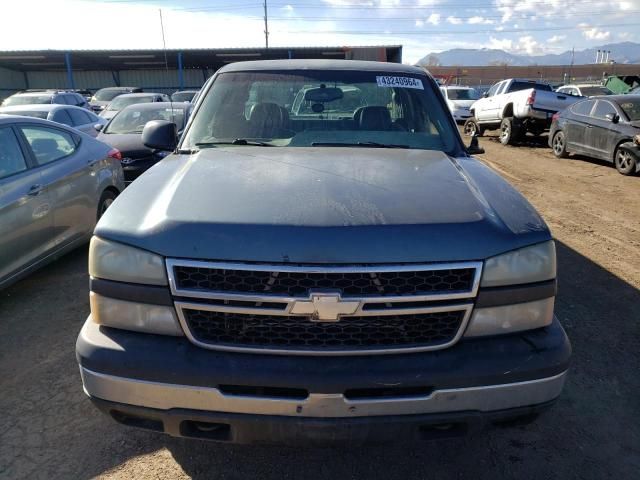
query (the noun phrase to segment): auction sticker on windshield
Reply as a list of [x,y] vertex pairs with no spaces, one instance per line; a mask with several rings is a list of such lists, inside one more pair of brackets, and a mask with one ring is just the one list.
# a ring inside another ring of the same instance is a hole
[[403,88],[424,89],[422,82],[420,79],[409,77],[387,76],[377,76],[376,78],[378,87],[398,87]]

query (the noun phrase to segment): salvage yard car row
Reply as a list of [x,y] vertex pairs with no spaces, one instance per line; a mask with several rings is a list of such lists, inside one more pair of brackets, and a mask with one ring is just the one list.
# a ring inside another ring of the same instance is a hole
[[[627,175],[635,173],[640,169],[639,153],[640,137],[640,95],[608,95],[606,88],[578,84],[561,87],[555,93],[544,83],[515,79],[499,82],[481,99],[473,88],[457,86],[441,86],[440,90],[456,121],[465,121],[464,132],[469,135],[481,135],[500,121],[500,140],[504,143],[516,143],[523,140],[527,130],[536,135],[550,125],[549,145],[558,158],[564,158],[571,154],[579,154],[612,162],[620,173]],[[95,92],[90,104],[100,115],[86,108],[67,104],[83,102],[79,93],[50,90],[23,92],[7,98],[0,109],[0,114],[17,115],[56,122],[48,131],[69,127],[109,145],[102,155],[109,160],[112,170],[122,167],[122,173],[111,173],[112,183],[110,191],[115,195],[149,168],[167,156],[169,152],[143,145],[142,132],[149,121],[167,121],[175,124],[180,137],[194,106],[190,101],[197,95],[197,91],[176,92],[172,97],[175,103],[168,103],[169,97],[163,94],[144,92],[139,87],[109,87]],[[5,207],[18,199],[21,187],[30,202],[46,199],[37,216],[46,217],[51,206],[46,188],[41,181],[23,185],[21,177],[31,178],[30,171],[41,167],[42,156],[48,152],[56,158],[46,163],[72,166],[71,170],[62,167],[57,169],[61,179],[74,171],[74,162],[91,142],[75,132],[67,142],[63,134],[37,139],[32,145],[21,129],[10,130],[19,137],[24,161],[1,159],[0,182]],[[252,93],[245,104],[244,121],[259,117],[270,125],[282,114],[284,107],[263,111],[256,104]],[[307,99],[307,89],[292,100],[291,114],[300,115],[305,111],[311,121],[317,114],[310,108],[319,104]],[[374,129],[385,129],[381,111],[360,108],[352,116],[372,125]],[[351,103],[361,101],[362,92],[355,86],[341,86],[340,92],[342,107],[349,111]],[[101,198],[105,188],[92,192],[94,207],[98,216],[110,203],[113,198]],[[0,271],[0,283],[17,274],[7,269]],[[49,255],[35,249],[38,263]],[[580,97],[590,93],[607,93],[606,97]],[[570,107],[554,114],[553,110],[570,103]],[[233,125],[218,124],[216,128],[229,129]],[[15,117],[11,122],[23,124],[25,120]],[[272,129],[271,134],[281,134],[282,128]],[[397,120],[392,120],[395,129],[402,126]],[[117,178],[123,176],[125,184],[121,187]],[[30,265],[30,259],[18,263]],[[92,158],[85,161],[92,163],[98,160]],[[34,101],[47,103],[33,105]],[[104,116],[113,116],[109,122]]]
[[59,102],[65,95],[52,91],[20,93],[8,98],[0,109],[0,289],[5,287],[70,250],[87,242],[99,218],[129,183],[164,157],[167,153],[144,147],[141,135],[144,125],[151,120],[167,120],[175,123],[180,132],[184,129],[193,105],[187,101],[170,103],[167,95],[150,93],[123,93],[131,89],[118,89],[115,99],[124,98],[126,105],[115,113],[110,121],[88,109]]
[[441,87],[456,121],[464,120],[464,133],[469,136],[482,136],[486,130],[499,129],[499,140],[504,145],[516,145],[526,140],[528,133],[536,137],[549,130],[549,144],[557,158],[564,158],[571,154],[578,154],[612,163],[620,174],[631,175],[640,172],[640,96],[632,92],[625,95],[614,95],[606,86],[578,84],[560,87],[554,92],[547,83],[523,79],[508,79],[497,83],[477,101],[461,106],[449,100],[451,93],[463,87]]

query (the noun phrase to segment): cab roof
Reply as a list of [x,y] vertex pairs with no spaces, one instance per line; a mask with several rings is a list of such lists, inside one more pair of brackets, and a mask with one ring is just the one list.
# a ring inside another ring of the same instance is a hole
[[239,62],[229,64],[219,70],[220,73],[229,72],[254,71],[283,70],[338,70],[375,71],[389,73],[402,73],[418,75],[429,75],[424,69],[418,67],[396,63],[352,60],[297,59],[293,60],[266,60]]

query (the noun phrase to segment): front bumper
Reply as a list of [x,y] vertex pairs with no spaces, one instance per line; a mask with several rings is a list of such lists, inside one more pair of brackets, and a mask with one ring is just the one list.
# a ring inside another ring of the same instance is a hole
[[[409,436],[421,435],[435,424],[450,433],[465,433],[488,422],[534,413],[551,403],[562,391],[570,356],[570,344],[556,319],[548,328],[516,335],[462,341],[447,350],[425,353],[353,357],[294,357],[220,352],[197,348],[185,338],[166,337],[115,330],[98,326],[89,319],[81,331],[77,344],[77,354],[85,390],[98,406],[122,423],[155,429],[174,435],[244,443],[263,442],[285,442],[301,438],[334,440],[345,438],[359,440],[378,439],[386,430],[388,439],[396,427],[407,431]],[[374,396],[381,387],[427,388],[427,393],[393,396]],[[254,392],[279,390],[280,394],[228,393],[228,386],[254,387]],[[373,392],[370,396],[351,397],[348,392],[355,390]],[[308,392],[303,396],[288,395],[293,390]]]
[[453,110],[452,112],[453,116],[456,121],[465,121],[470,118],[472,117],[472,116],[469,110]]
[[145,157],[147,158],[129,160],[128,162],[124,161],[122,163],[124,174],[125,181],[128,183],[131,183],[146,171],[161,160],[160,158],[150,157]]

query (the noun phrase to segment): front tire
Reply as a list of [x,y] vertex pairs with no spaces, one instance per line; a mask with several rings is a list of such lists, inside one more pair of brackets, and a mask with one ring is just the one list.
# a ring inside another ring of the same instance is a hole
[[636,169],[636,159],[630,152],[623,148],[618,147],[615,152],[615,166],[619,173],[626,176],[635,173]]
[[566,137],[563,131],[557,131],[554,135],[552,141],[552,148],[554,155],[558,158],[568,158],[568,153],[566,147]]
[[105,190],[102,194],[98,203],[97,216],[98,221],[106,211],[111,205],[115,199],[116,195],[113,191],[109,190]]
[[514,145],[519,134],[519,128],[512,117],[506,117],[501,121],[500,128],[500,142],[504,145]]
[[484,129],[478,124],[476,119],[472,117],[466,120],[464,124],[463,129],[464,135],[470,137],[477,136],[481,137],[484,133]]

